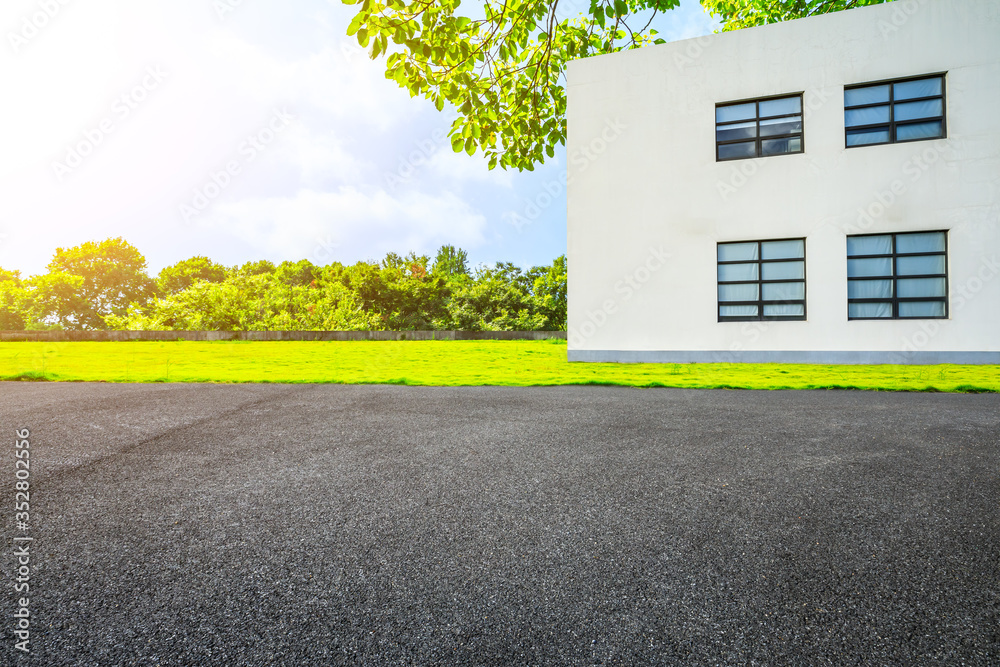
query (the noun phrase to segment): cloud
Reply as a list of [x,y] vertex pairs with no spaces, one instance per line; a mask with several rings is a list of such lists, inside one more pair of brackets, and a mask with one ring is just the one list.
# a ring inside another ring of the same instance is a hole
[[[285,59],[232,33],[219,30],[205,46],[205,54],[219,78],[225,78],[228,86],[266,106],[277,100],[300,107],[321,111],[338,120],[347,119],[382,131],[407,120],[420,111],[420,100],[410,102],[410,96],[393,82],[384,79],[384,64],[369,59],[356,43],[341,40],[305,57]],[[431,107],[429,101],[422,106]]]
[[192,220],[193,224],[213,228],[239,238],[244,244],[257,250],[259,256],[277,259],[306,258],[318,263],[334,261],[352,262],[363,259],[375,259],[390,251],[431,253],[442,244],[456,244],[470,249],[485,243],[486,217],[452,194],[430,195],[418,192],[408,192],[395,196],[381,189],[363,191],[352,186],[343,186],[332,192],[303,189],[294,196],[248,199],[232,203],[222,203]]
[[435,152],[428,163],[428,169],[436,177],[449,179],[454,182],[472,182],[481,183],[503,188],[511,188],[514,174],[499,167],[492,170],[488,169],[487,159],[480,153],[470,156],[464,152],[460,153],[453,152],[450,144],[446,143],[443,147]]

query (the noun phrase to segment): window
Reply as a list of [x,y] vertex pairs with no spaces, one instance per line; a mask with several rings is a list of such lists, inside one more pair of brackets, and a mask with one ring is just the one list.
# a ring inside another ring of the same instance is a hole
[[847,236],[848,288],[848,319],[884,319],[947,318],[947,234],[943,231]]
[[803,152],[803,122],[801,93],[797,95],[717,105],[716,110],[717,161],[758,157]]
[[805,320],[805,239],[782,240],[723,243],[718,243],[718,321],[783,320]]
[[846,87],[844,91],[846,147],[851,147],[941,138],[945,136],[944,74],[934,76]]

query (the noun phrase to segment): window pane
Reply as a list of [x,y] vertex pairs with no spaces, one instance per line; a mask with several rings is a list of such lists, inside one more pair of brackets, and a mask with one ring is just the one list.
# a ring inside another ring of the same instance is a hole
[[801,152],[801,138],[797,137],[794,138],[766,140],[762,141],[762,156],[766,156],[790,153],[794,153]]
[[846,146],[857,146],[884,143],[890,142],[889,131],[885,130],[853,131],[848,131],[846,135]]
[[927,278],[923,279],[902,279],[898,280],[898,295],[902,298],[935,297],[942,297],[946,296],[946,282],[945,278]]
[[757,132],[755,120],[754,122],[717,126],[717,141],[729,141],[741,139],[751,139],[756,138]]
[[719,285],[719,302],[738,301],[757,301],[759,298],[759,283],[749,283],[747,284],[723,285]]
[[718,279],[720,282],[758,280],[758,264],[752,263],[750,264],[723,264],[718,266]]
[[934,301],[930,302],[899,302],[899,317],[944,317],[945,313],[945,303],[941,301]]
[[772,116],[801,113],[801,98],[797,96],[761,101],[759,104],[759,113],[761,118]]
[[848,280],[848,297],[853,299],[884,298],[891,298],[893,294],[893,280]]
[[867,255],[888,254],[892,254],[892,237],[889,235],[881,235],[877,236],[850,236],[847,240],[847,250],[848,256]]
[[928,233],[911,233],[899,234],[896,236],[897,252],[903,254],[909,253],[930,252],[945,252],[945,232],[930,232]]
[[941,121],[933,121],[935,122],[920,123],[904,125],[898,125],[896,128],[896,136],[898,141],[934,138],[939,138],[943,136],[943,125]]
[[800,304],[772,304],[763,306],[763,312],[764,316],[774,317],[781,316],[804,316],[804,305]]
[[754,260],[758,259],[758,245],[755,241],[748,243],[726,243],[718,245],[718,261],[724,261]]
[[892,308],[891,303],[886,303],[878,302],[876,303],[850,303],[848,314],[850,318],[892,318]]
[[894,121],[903,121],[942,116],[942,100],[938,99],[934,100],[928,100],[894,105]]
[[926,256],[898,257],[896,261],[897,274],[901,276],[906,275],[920,275],[941,274],[945,274],[945,257],[942,255]]
[[804,240],[800,239],[791,239],[793,240],[774,241],[762,242],[762,259],[800,259],[804,257]]
[[882,123],[889,123],[889,105],[872,107],[845,110],[845,126],[848,127],[871,125]]
[[933,96],[942,94],[942,78],[938,76],[924,79],[903,82],[894,84],[893,96],[895,100],[911,99],[916,98]]
[[756,157],[756,143],[752,141],[749,142],[721,145],[718,146],[718,155],[719,159],[725,159],[748,158]]
[[734,105],[716,107],[716,122],[722,122],[752,119],[756,118],[756,104],[752,102]]
[[892,276],[892,263],[891,258],[873,258],[869,259],[848,259],[848,277],[887,276]]
[[758,316],[758,306],[720,306],[720,316],[725,317],[754,317]]
[[780,280],[805,279],[804,268],[804,262],[799,261],[797,262],[786,262],[766,263],[762,264],[763,280]]
[[801,300],[805,298],[805,285],[801,282],[790,282],[788,283],[771,283],[763,284],[763,300],[771,301]]
[[845,90],[845,106],[851,106],[868,104],[872,104],[889,101],[889,84],[881,84],[883,85],[870,86]]
[[760,132],[761,136],[768,136],[799,133],[802,133],[802,121],[801,116],[794,116],[794,117],[766,120],[760,121]]

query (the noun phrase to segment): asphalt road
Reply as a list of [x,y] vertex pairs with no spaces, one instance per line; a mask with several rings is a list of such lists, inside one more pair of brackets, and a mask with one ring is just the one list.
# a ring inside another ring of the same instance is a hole
[[[998,664],[1000,651],[1000,395],[644,390],[617,388],[439,388],[302,386],[111,385],[0,383],[3,438],[0,484],[5,532],[0,665],[609,664]],[[14,509],[14,429],[31,429],[31,656],[14,650]]]

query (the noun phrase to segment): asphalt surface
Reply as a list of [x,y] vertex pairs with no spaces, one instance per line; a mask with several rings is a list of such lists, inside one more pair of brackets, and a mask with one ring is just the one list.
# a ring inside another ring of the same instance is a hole
[[[0,665],[644,664],[999,664],[1000,649],[1000,395],[644,390],[618,388],[411,388],[407,387],[136,385],[0,383],[4,555]],[[14,510],[14,429],[31,428],[31,656],[14,651]]]

